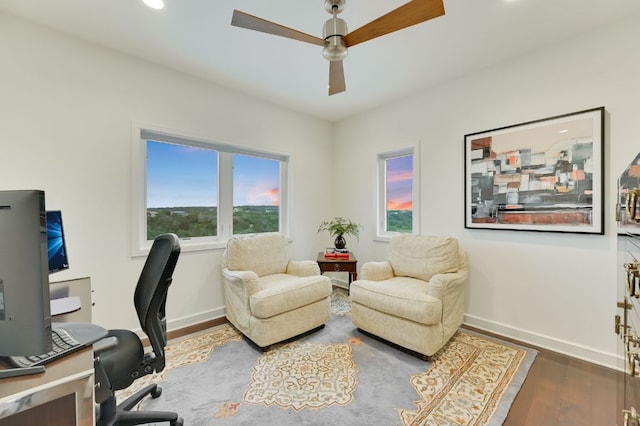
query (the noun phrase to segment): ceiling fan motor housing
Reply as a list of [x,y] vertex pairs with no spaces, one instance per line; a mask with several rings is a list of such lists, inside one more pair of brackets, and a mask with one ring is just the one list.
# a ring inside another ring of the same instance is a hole
[[347,25],[345,21],[339,18],[334,17],[326,21],[323,28],[323,37],[325,40],[331,37],[337,36],[341,37],[347,34]]
[[337,17],[338,13],[342,12],[344,6],[345,0],[325,0],[325,7],[328,12],[332,13],[333,17],[325,22],[323,29],[323,38],[327,43],[323,50],[323,56],[330,61],[340,61],[347,57],[347,47],[342,38],[343,36],[347,34],[348,29],[345,21]]
[[347,32],[347,26],[345,21],[339,18],[334,17],[325,22],[323,30],[323,37],[327,42],[327,43],[323,50],[323,56],[330,61],[340,61],[347,57],[347,47],[342,38]]

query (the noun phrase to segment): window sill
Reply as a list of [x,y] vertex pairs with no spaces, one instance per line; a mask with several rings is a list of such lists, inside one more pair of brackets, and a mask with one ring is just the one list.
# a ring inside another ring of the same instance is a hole
[[[199,241],[194,241],[189,238],[180,238],[181,252],[194,252],[210,250],[218,250],[226,248],[227,241]],[[133,248],[132,257],[140,257],[147,256],[152,245],[153,241],[147,241],[147,244],[141,247]]]

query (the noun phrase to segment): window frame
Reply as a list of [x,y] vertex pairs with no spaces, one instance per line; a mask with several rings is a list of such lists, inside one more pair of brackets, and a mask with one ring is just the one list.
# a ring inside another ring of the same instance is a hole
[[146,152],[148,140],[216,150],[218,154],[218,163],[217,236],[181,238],[181,250],[185,252],[225,248],[228,239],[232,237],[233,219],[233,154],[239,154],[279,161],[279,232],[289,236],[289,176],[290,159],[289,155],[247,148],[213,141],[179,132],[148,125],[133,123],[131,136],[132,146],[132,257],[147,255],[153,240],[147,240],[147,157]]
[[412,230],[411,234],[420,235],[420,200],[419,196],[420,192],[419,145],[415,145],[400,149],[377,154],[377,204],[376,235],[375,240],[380,241],[389,241],[392,237],[402,233],[387,231],[387,211],[386,204],[387,200],[386,191],[387,186],[386,161],[395,158],[411,155],[413,171],[412,178]]

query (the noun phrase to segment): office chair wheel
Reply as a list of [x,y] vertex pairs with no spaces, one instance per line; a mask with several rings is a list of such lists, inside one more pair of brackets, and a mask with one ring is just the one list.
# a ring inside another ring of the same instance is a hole
[[150,395],[153,399],[160,397],[162,393],[162,388],[158,386],[150,393]]
[[184,424],[183,419],[180,417],[178,417],[176,421],[172,422],[171,421],[171,426],[183,426]]

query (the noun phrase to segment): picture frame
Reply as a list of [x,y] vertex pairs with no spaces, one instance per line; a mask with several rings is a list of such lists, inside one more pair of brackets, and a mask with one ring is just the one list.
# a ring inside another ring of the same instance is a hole
[[604,106],[581,111],[469,134],[464,136],[465,166],[465,229],[476,229],[534,231],[591,234],[604,234]]

